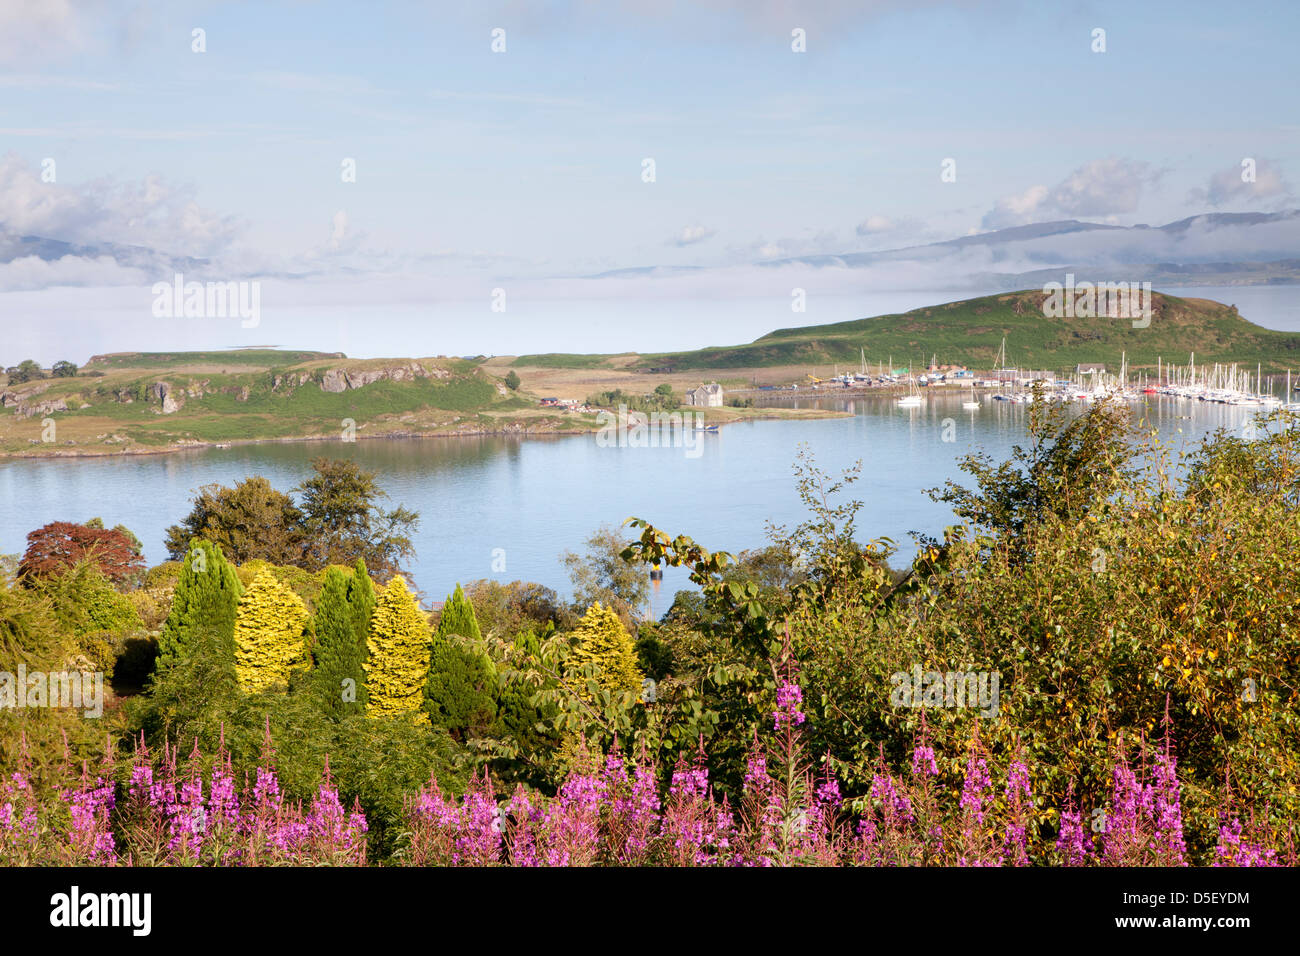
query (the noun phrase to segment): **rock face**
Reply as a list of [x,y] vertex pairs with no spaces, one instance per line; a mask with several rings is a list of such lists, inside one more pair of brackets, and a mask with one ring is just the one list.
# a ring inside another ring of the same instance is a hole
[[380,368],[358,369],[335,368],[327,370],[323,373],[320,386],[324,392],[337,394],[347,390],[361,388],[379,381],[409,382],[419,378],[444,378],[449,375],[448,371],[437,367],[430,369],[417,362]]
[[179,392],[166,382],[159,382],[150,387],[151,397],[160,403],[162,414],[166,415],[175,413],[183,407],[186,397],[184,392]]
[[17,418],[30,418],[38,415],[42,416],[57,412],[67,411],[68,407],[65,399],[54,399],[43,401],[34,401],[37,393],[30,396],[24,397],[13,391],[6,391],[0,394],[0,407],[7,409],[13,409]]
[[22,418],[33,417],[38,415],[43,416],[55,412],[67,411],[68,407],[64,399],[55,399],[28,405],[20,404],[17,411],[18,417]]

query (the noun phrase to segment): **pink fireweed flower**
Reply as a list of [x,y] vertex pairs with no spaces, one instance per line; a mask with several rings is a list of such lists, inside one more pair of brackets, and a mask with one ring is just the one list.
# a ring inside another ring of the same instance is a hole
[[775,729],[779,731],[786,726],[794,727],[805,722],[806,716],[801,709],[803,698],[802,689],[797,683],[785,681],[777,691],[777,708],[773,713]]
[[109,818],[116,801],[116,784],[98,778],[92,786],[83,779],[82,788],[62,795],[69,804],[71,821],[70,843],[74,857],[93,863],[115,863],[115,840],[109,825]]
[[1153,770],[1155,782],[1149,789],[1151,796],[1150,802],[1155,824],[1155,843],[1157,850],[1162,852],[1164,865],[1185,865],[1186,848],[1184,839],[1181,806],[1181,789],[1176,770],[1176,759],[1167,752],[1157,756]]
[[0,865],[28,865],[36,851],[40,835],[35,796],[26,775],[19,771],[14,771],[4,783],[0,797],[3,801],[0,805]]
[[986,795],[992,786],[988,771],[986,759],[981,756],[973,755],[969,758],[966,770],[965,781],[959,805],[972,815],[976,823],[982,825],[985,818],[984,807]]
[[1055,845],[1062,858],[1062,864],[1066,866],[1082,866],[1091,854],[1090,840],[1086,836],[1082,821],[1082,813],[1075,807],[1074,796],[1074,785],[1071,781],[1064,809],[1061,811],[1059,829]]
[[1225,814],[1220,825],[1218,842],[1215,848],[1215,859],[1211,866],[1220,867],[1228,866],[1243,867],[1276,867],[1280,865],[1277,860],[1277,851],[1266,847],[1262,844],[1243,840],[1243,826],[1239,818]]
[[508,850],[510,862],[513,866],[526,867],[540,866],[541,862],[537,846],[537,829],[543,815],[539,807],[534,806],[523,786],[519,784],[514,795],[506,806],[507,820],[505,840]]
[[256,779],[253,791],[254,802],[259,807],[265,807],[274,808],[279,807],[282,799],[277,776],[274,770],[266,767],[259,766],[256,771]]
[[598,779],[587,774],[575,773],[560,786],[557,801],[550,806],[543,829],[545,834],[544,859],[547,866],[588,866],[596,861],[599,844],[599,827],[600,805],[603,791]]
[[934,749],[919,742],[913,750],[911,771],[914,776],[938,776],[938,769]]
[[1020,760],[1015,760],[1010,764],[1005,794],[1010,816],[1005,831],[1002,860],[1014,866],[1023,866],[1028,864],[1028,857],[1026,823],[1026,802],[1032,807],[1032,793],[1030,784],[1028,767]]

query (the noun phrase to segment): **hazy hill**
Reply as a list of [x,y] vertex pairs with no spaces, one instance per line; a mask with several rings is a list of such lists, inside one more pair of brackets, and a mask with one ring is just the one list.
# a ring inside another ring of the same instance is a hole
[[1193,350],[1199,361],[1234,361],[1283,368],[1300,361],[1300,334],[1269,331],[1242,318],[1233,306],[1207,300],[1154,293],[1150,328],[1134,328],[1127,318],[1050,318],[1043,313],[1044,292],[1032,290],[952,302],[901,313],[825,325],[778,329],[748,344],[642,356],[641,367],[670,367],[676,370],[746,368],[794,365],[857,365],[863,348],[869,363],[885,362],[891,354],[896,365],[927,361],[936,353],[940,362],[990,368],[1005,335],[1010,361],[1023,367],[1058,369],[1086,362],[1118,363],[1123,350],[1133,365],[1156,364],[1158,357],[1182,364]]

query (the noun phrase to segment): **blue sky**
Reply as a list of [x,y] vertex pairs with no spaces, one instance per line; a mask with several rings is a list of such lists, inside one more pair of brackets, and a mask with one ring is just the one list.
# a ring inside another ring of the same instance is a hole
[[[87,243],[122,242],[218,262],[221,276],[309,274],[319,281],[385,276],[381,300],[478,300],[492,283],[533,281],[536,294],[562,302],[568,288],[535,284],[637,265],[686,265],[732,270],[730,282],[682,288],[668,296],[740,298],[746,294],[745,264],[783,256],[897,248],[1030,221],[1062,219],[1159,224],[1203,212],[1292,208],[1300,132],[1294,49],[1300,5],[1285,3],[800,2],[727,0],[542,3],[130,3],[0,0],[0,230]],[[0,264],[0,314],[34,314],[32,293],[149,284],[155,277],[91,262],[65,262],[54,268]],[[653,293],[625,286],[607,296],[643,308]],[[1259,179],[1247,189],[1239,182],[1242,157],[1256,158]],[[296,297],[287,285],[279,302],[309,308],[314,296]],[[807,53],[791,52],[793,28],[807,30]],[[506,53],[492,54],[490,30],[506,30]],[[340,182],[345,157],[357,160],[357,182]],[[940,162],[956,159],[956,182],[940,182]],[[40,182],[41,162],[56,161],[56,183]],[[206,53],[190,51],[195,27],[206,30]],[[656,182],[642,182],[643,159],[655,160]],[[1106,30],[1106,53],[1091,51],[1097,27]]]

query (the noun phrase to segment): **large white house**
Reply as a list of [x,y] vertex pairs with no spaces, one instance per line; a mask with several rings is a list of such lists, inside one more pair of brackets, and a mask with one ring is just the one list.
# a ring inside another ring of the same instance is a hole
[[721,407],[723,403],[723,390],[721,386],[715,383],[702,384],[698,387],[686,392],[687,403],[692,406],[701,407]]

